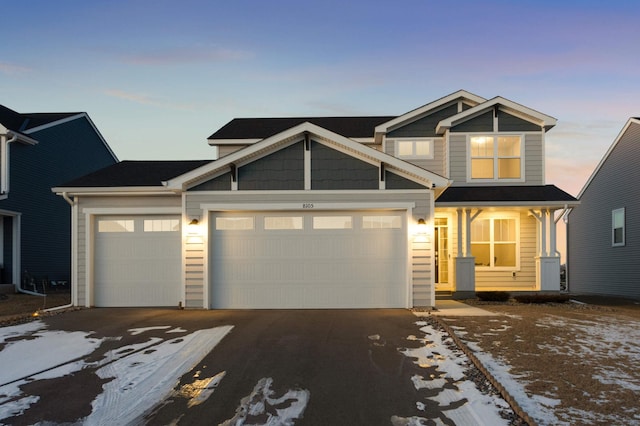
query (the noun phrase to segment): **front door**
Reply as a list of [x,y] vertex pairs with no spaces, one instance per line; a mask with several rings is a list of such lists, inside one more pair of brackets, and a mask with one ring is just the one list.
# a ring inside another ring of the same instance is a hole
[[435,218],[434,235],[435,270],[436,286],[436,291],[451,291],[451,287],[449,281],[449,256],[448,249],[449,245],[448,236],[448,222],[447,218]]

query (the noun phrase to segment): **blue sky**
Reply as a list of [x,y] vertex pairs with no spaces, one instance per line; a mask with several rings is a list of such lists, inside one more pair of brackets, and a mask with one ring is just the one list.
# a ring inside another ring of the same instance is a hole
[[629,116],[640,116],[639,57],[638,53],[640,1],[496,1],[361,0],[285,1],[166,1],[6,0],[2,2],[3,24],[0,28],[0,103],[19,112],[87,111],[120,159],[191,159],[214,158],[214,150],[205,143],[208,136],[234,117],[357,115],[399,115],[462,88],[487,98],[502,96],[557,118],[559,123],[547,136],[547,180],[576,195]]

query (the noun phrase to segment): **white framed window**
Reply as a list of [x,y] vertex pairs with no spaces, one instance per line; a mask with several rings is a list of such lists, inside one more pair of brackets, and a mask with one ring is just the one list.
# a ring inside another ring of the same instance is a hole
[[612,246],[625,246],[625,208],[620,208],[612,211]]
[[303,229],[303,216],[268,216],[264,218],[264,230],[299,230]]
[[363,229],[400,229],[402,226],[402,216],[398,215],[371,216],[365,215],[363,217],[363,221],[362,225]]
[[524,177],[524,162],[522,144],[523,137],[520,135],[495,135],[470,135],[468,138],[468,174],[469,180],[476,181],[522,181]]
[[424,159],[432,159],[434,155],[433,153],[434,147],[433,148],[434,143],[433,139],[417,138],[395,139],[395,146],[396,156],[399,158]]
[[313,216],[313,229],[351,229],[353,226],[353,220],[351,216]]
[[472,254],[475,258],[475,264],[478,269],[518,270],[520,266],[520,260],[519,217],[516,215],[504,215],[506,216],[484,217],[479,217],[474,220],[471,225],[471,248]]
[[215,217],[215,226],[217,230],[253,230],[255,227],[255,222],[254,217]]
[[144,232],[175,232],[180,230],[180,219],[145,219],[143,225]]
[[116,233],[135,232],[134,220],[122,219],[99,219],[98,222],[98,233]]

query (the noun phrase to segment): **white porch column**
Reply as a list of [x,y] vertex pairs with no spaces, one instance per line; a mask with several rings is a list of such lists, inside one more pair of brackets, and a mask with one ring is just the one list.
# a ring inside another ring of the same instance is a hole
[[[548,209],[541,209],[539,213],[532,210],[529,212],[539,221],[539,230],[538,235],[539,247],[539,251],[536,257],[536,288],[540,291],[560,291],[560,257],[557,252],[556,247],[556,223],[554,220],[552,212]],[[547,222],[549,225],[549,244],[547,244]]]
[[[457,209],[458,237],[458,253],[455,258],[454,279],[454,298],[461,299],[475,297],[475,258],[471,254],[471,223],[480,212],[480,209],[472,217],[470,208],[464,211],[464,222],[463,219],[463,209]],[[464,234],[464,242],[463,239],[463,232]]]

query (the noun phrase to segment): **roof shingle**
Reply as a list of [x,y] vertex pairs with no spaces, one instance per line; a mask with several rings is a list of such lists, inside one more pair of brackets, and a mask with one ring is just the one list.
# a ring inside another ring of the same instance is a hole
[[436,205],[446,203],[479,203],[502,202],[576,202],[577,199],[564,191],[553,185],[527,186],[517,186],[475,186],[471,187],[463,186],[453,186],[446,189],[436,201]]

